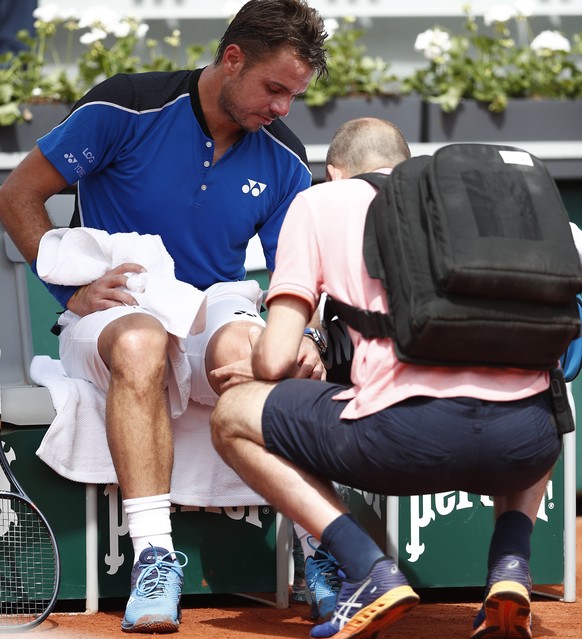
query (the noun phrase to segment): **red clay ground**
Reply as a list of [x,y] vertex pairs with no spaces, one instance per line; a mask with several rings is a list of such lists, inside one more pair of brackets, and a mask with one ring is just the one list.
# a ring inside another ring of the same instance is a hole
[[[182,626],[175,639],[263,639],[276,636],[281,639],[307,639],[312,625],[306,604],[292,603],[290,608],[282,610],[235,596],[206,595],[185,598]],[[467,639],[472,619],[479,607],[479,592],[472,590],[464,594],[457,591],[447,591],[445,600],[442,593],[426,591],[420,593],[424,601],[399,622],[380,633],[379,639]],[[577,517],[577,602],[570,603],[534,596],[532,606],[534,639],[582,639],[582,517]],[[131,636],[120,631],[123,601],[119,603],[119,609],[101,612],[94,615],[54,613],[40,626],[23,634],[3,636],[18,637],[33,636],[37,639],[77,639],[89,637],[100,639]],[[559,597],[560,588],[549,588]]]

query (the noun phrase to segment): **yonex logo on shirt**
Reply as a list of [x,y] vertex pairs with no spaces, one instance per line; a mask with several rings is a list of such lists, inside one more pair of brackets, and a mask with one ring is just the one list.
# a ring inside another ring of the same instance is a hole
[[250,179],[248,179],[248,184],[243,184],[242,189],[243,193],[247,194],[250,193],[255,197],[257,197],[266,189],[267,185]]
[[66,153],[65,152],[64,157],[67,161],[70,164],[77,163],[77,159],[75,157],[72,153]]

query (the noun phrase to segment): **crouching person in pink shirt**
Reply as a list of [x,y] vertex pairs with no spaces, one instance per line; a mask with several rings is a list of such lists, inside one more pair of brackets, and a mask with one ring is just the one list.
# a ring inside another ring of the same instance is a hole
[[[253,345],[253,370],[257,380],[237,386],[221,395],[212,418],[213,441],[219,453],[251,487],[263,495],[274,507],[314,535],[338,561],[341,586],[332,617],[310,631],[313,638],[365,639],[398,619],[419,601],[397,566],[359,525],[333,489],[332,481],[379,494],[402,496],[456,490],[495,496],[496,522],[491,542],[484,604],[473,624],[471,637],[531,637],[530,606],[530,536],[547,480],[561,449],[561,435],[557,432],[548,395],[548,372],[533,370],[421,366],[399,362],[391,339],[365,339],[356,330],[348,329],[354,345],[350,387],[306,379],[294,379],[299,345],[323,293],[349,304],[372,311],[387,312],[386,294],[380,281],[369,278],[363,259],[364,222],[376,189],[362,179],[341,179],[314,186],[296,195],[283,224],[267,303],[269,311],[266,328]],[[352,159],[350,174],[369,171],[386,172],[410,154],[401,132],[387,121],[360,118],[341,127],[330,146],[331,172],[347,167],[347,159]]]

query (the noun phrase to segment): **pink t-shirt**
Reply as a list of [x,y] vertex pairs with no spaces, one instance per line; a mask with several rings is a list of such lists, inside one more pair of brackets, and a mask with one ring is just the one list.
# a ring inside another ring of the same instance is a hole
[[[386,296],[381,282],[368,277],[363,258],[363,234],[367,210],[376,190],[364,180],[347,179],[317,185],[297,195],[287,214],[280,234],[274,274],[270,286],[267,303],[280,294],[296,295],[308,301],[314,311],[323,292],[350,304],[373,311],[387,312]],[[352,419],[368,415],[413,396],[448,397],[468,396],[486,400],[507,401],[528,397],[547,389],[549,381],[547,372],[513,369],[434,367],[406,364],[398,360],[391,339],[366,340],[356,331],[348,329],[355,348],[351,372],[353,387],[337,395],[335,399],[351,399],[341,417]]]

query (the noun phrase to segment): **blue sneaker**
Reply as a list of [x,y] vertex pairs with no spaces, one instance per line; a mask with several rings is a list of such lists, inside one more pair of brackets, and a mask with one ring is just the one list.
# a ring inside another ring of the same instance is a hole
[[368,575],[364,580],[353,582],[347,580],[340,569],[338,573],[343,580],[331,620],[314,627],[311,632],[311,637],[318,638],[349,639],[349,638],[370,639],[382,628],[395,622],[418,603],[419,597],[411,588],[391,557],[386,557],[377,561]]
[[331,616],[335,607],[340,585],[338,574],[339,567],[335,558],[320,546],[316,550],[310,541],[314,537],[307,537],[307,544],[315,549],[314,557],[308,557],[305,562],[305,575],[307,600],[311,607],[311,616],[320,623],[328,620]]
[[[169,633],[177,631],[180,623],[181,613],[179,604],[183,582],[183,573],[182,569],[188,562],[186,555],[178,551],[171,553],[163,548],[150,546],[142,551],[138,560],[132,569],[131,578],[131,591],[121,626],[123,631],[128,632],[151,633]],[[177,558],[172,560],[172,555],[180,555],[184,558],[184,562],[180,563]]]
[[525,558],[515,555],[504,555],[495,562],[487,577],[486,596],[482,607],[474,620],[472,633],[470,639],[490,638],[519,639],[532,639],[530,597],[532,585],[528,562]]

